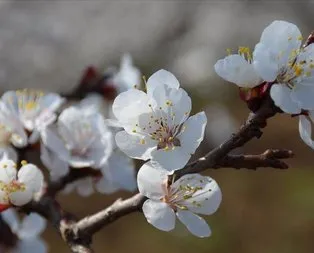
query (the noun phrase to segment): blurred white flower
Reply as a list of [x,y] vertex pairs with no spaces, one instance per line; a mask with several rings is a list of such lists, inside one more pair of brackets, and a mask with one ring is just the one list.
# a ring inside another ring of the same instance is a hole
[[[59,117],[56,125],[52,125],[42,130],[41,133],[42,141],[45,146],[41,149],[44,151],[45,147],[49,150],[45,151],[42,157],[44,163],[49,165],[49,161],[45,161],[46,158],[52,160],[58,159],[57,163],[62,162],[68,164],[60,167],[68,167],[77,168],[90,167],[98,169],[107,161],[113,149],[112,144],[112,133],[105,125],[103,117],[96,111],[91,108],[86,108],[78,106],[71,106],[62,112]],[[63,174],[67,174],[65,170]]]
[[193,116],[189,117],[191,109],[191,100],[187,93],[181,88],[179,83],[175,76],[169,72],[164,70],[159,70],[149,78],[146,85],[147,93],[136,89],[131,89],[120,94],[115,100],[113,104],[113,112],[119,123],[125,129],[116,134],[116,142],[119,148],[130,157],[145,160],[150,159],[159,163],[167,170],[175,170],[183,167],[188,161],[203,139],[207,119],[205,113],[201,112]]
[[13,205],[17,206],[21,206],[26,204],[32,200],[34,195],[41,190],[43,183],[44,178],[42,172],[35,165],[31,164],[25,164],[21,167],[19,171],[17,172],[16,164],[11,160],[2,160],[0,163],[0,204],[4,206],[9,206]]
[[301,48],[303,38],[297,26],[291,23],[283,21],[273,21],[263,32],[260,41],[256,46],[254,52],[254,66],[256,70],[263,79],[268,82],[274,82],[271,88],[270,94],[276,105],[282,109],[285,113],[297,114],[301,112],[301,109],[310,110],[314,110],[314,102],[313,98],[314,94],[314,44]]
[[133,65],[133,62],[131,56],[132,55],[126,54],[121,58],[120,68],[118,72],[113,76],[112,81],[113,84],[117,90],[117,93],[120,94],[120,93],[128,90],[128,89],[136,87],[139,88],[141,83],[141,73],[139,69]]
[[42,234],[46,227],[46,220],[37,214],[36,213],[32,213],[26,216],[21,220],[19,218],[16,213],[14,209],[9,209],[1,214],[2,217],[11,228],[12,232],[16,234],[19,240],[15,248],[13,249],[12,253],[44,253],[48,251],[47,246],[43,239],[40,238],[40,234]]
[[185,175],[168,186],[168,172],[162,168],[158,168],[155,164],[148,162],[142,166],[138,174],[137,179],[138,186],[140,193],[149,198],[143,205],[143,212],[148,222],[157,228],[164,231],[170,231],[174,229],[176,220],[176,216],[187,228],[193,235],[200,237],[207,237],[211,235],[211,231],[206,221],[195,213],[207,215],[213,214],[218,208],[221,202],[222,196],[219,186],[213,179],[196,174]]
[[21,132],[20,125],[22,125],[27,131],[32,132],[28,140],[29,143],[35,143],[39,138],[39,132],[44,128],[53,122],[56,118],[55,110],[56,112],[65,100],[55,93],[51,93],[45,94],[41,91],[25,89],[26,90],[8,91],[4,93],[1,99],[5,106],[8,111],[7,114],[16,122],[16,126],[19,131],[18,137],[20,138],[19,142],[24,144],[25,140],[26,133]]

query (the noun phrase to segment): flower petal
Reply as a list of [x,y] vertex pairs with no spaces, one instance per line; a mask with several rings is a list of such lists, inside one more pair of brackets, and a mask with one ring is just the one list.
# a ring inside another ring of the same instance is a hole
[[279,73],[279,69],[280,69],[276,58],[271,52],[264,44],[260,43],[258,43],[255,47],[253,54],[253,65],[255,70],[263,79],[264,80],[270,82],[275,81]]
[[137,182],[139,190],[140,193],[145,196],[154,200],[159,200],[163,197],[164,197],[166,190],[166,185],[168,178],[168,172],[164,170],[156,164],[155,164],[151,162],[146,162],[140,169],[137,176]]
[[195,151],[203,140],[204,136],[205,129],[207,122],[207,118],[205,112],[200,112],[190,117],[189,117],[183,125],[182,133],[178,136],[180,140],[181,147],[188,153],[193,155]]
[[119,150],[116,150],[110,157],[105,165],[106,166],[103,166],[101,170],[107,180],[118,186],[117,188],[125,189],[131,191],[133,191],[137,189],[137,185],[136,180],[134,164],[132,160]]
[[32,200],[33,198],[34,193],[32,188],[30,187],[26,187],[26,188],[22,190],[16,191],[9,193],[9,198],[11,203],[16,206],[22,206],[26,204]]
[[276,106],[277,106],[283,111],[287,113],[293,114],[297,114],[301,112],[301,109],[297,103],[292,100],[291,95],[291,89],[290,89],[286,86],[282,84],[275,84],[271,86],[270,94],[271,96]]
[[30,213],[29,215],[25,216],[21,223],[21,226],[18,232],[20,240],[21,239],[30,239],[39,236],[46,228],[47,224],[46,220],[39,215],[35,213]]
[[256,73],[254,69],[252,64],[248,63],[242,56],[235,54],[227,56],[223,59],[218,60],[214,66],[216,72],[219,76],[228,81],[236,84],[240,87],[253,88],[261,83],[261,79]]
[[17,154],[15,150],[16,149],[14,149],[10,146],[6,147],[0,147],[0,160],[11,160],[15,162],[17,162]]
[[14,180],[16,179],[17,172],[16,168],[16,164],[11,160],[1,160],[0,163],[0,181],[4,183],[9,183]]
[[154,201],[149,199],[144,202],[142,209],[143,209],[143,211],[144,215],[149,223],[158,229],[162,230],[163,231],[170,231],[174,229],[175,225],[176,218],[173,210],[165,203],[158,201]]
[[187,163],[189,160],[191,156],[191,154],[187,152],[186,151],[183,147],[175,147],[174,149],[164,150],[165,149],[154,150],[151,154],[151,159],[152,161],[157,163],[164,169],[170,172],[183,168]]
[[151,96],[154,90],[161,85],[165,85],[169,87],[170,88],[178,89],[180,86],[180,84],[176,77],[170,72],[163,69],[160,70],[156,72],[152,75],[150,77],[147,81],[147,93],[150,97]]
[[22,166],[18,173],[18,180],[20,183],[24,183],[26,188],[30,188],[33,194],[41,190],[44,180],[43,174],[42,173],[40,169],[36,166],[32,164],[27,164],[23,166]]
[[13,252],[15,253],[47,253],[48,251],[48,247],[46,243],[40,238],[33,238],[30,240],[20,240],[17,245],[16,251]]
[[211,235],[211,231],[208,225],[204,219],[197,215],[189,211],[181,210],[179,208],[176,214],[179,219],[187,228],[193,235],[203,238],[204,237],[208,237]]
[[19,217],[17,215],[16,211],[12,208],[9,209],[5,211],[6,212],[1,213],[1,216],[4,220],[10,227],[13,233],[15,233],[19,231]]
[[87,197],[93,194],[94,192],[93,183],[93,179],[90,177],[83,179],[77,181],[76,184],[76,188],[79,195],[83,197]]
[[149,98],[148,98],[147,94],[142,91],[135,89],[130,89],[129,91],[123,92],[116,97],[113,103],[112,108],[114,114],[117,119],[123,124],[131,124],[140,114],[145,112],[149,112],[148,102]]
[[171,187],[172,191],[176,191],[177,188],[182,187],[184,188],[189,187],[193,187],[197,189],[193,194],[193,195],[188,198],[184,199],[177,204],[187,207],[191,211],[195,213],[203,214],[208,215],[212,214],[216,212],[221,203],[222,198],[222,194],[220,189],[216,181],[209,177],[206,177],[199,174],[189,174],[185,175],[176,181]]
[[291,96],[294,101],[298,103],[300,108],[307,110],[313,110],[314,108],[314,86],[303,85],[299,84],[301,85],[296,85],[296,86],[292,91]]
[[154,148],[156,148],[156,142],[155,142],[148,137],[144,137],[144,138],[138,135],[134,135],[129,134],[125,131],[121,131],[116,134],[115,138],[117,146],[126,154],[131,157],[134,158],[145,160],[149,159],[151,157],[151,153]]
[[301,115],[299,118],[299,131],[301,139],[303,140],[305,144],[306,144],[313,149],[314,149],[314,142],[312,139],[312,128],[310,120],[305,116]]

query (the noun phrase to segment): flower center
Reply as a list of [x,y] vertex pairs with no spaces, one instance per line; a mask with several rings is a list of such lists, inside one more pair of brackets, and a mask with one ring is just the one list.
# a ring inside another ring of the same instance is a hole
[[18,90],[16,91],[17,99],[17,103],[19,112],[27,119],[37,116],[40,110],[40,101],[43,97],[44,93],[40,91],[32,90],[24,89],[26,90]]

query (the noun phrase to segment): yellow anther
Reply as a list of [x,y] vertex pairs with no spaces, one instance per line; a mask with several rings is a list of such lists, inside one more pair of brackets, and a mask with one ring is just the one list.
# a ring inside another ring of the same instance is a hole
[[302,41],[303,40],[303,36],[301,35],[299,36],[298,36],[297,40],[298,40]]
[[301,66],[297,64],[295,64],[293,68],[296,76],[298,77],[299,76],[303,73],[303,70]]
[[140,144],[144,145],[146,143],[144,139],[141,139],[140,142]]
[[136,129],[133,129],[132,132],[135,133],[136,133]]
[[21,163],[22,166],[27,165],[29,163],[25,160],[22,160]]
[[174,104],[169,100],[167,100],[166,103],[167,106],[172,106]]
[[250,49],[247,47],[239,47],[238,52],[238,54],[244,57],[249,61],[252,60],[252,55]]
[[229,48],[226,49],[227,55],[231,55],[232,54],[232,50]]

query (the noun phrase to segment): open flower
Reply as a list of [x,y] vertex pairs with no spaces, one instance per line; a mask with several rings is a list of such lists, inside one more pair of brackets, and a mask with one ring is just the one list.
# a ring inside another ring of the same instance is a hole
[[168,172],[158,167],[150,162],[142,166],[138,174],[137,180],[140,193],[149,198],[143,205],[143,212],[148,222],[157,228],[164,231],[171,231],[175,226],[176,217],[184,224],[191,233],[199,237],[205,237],[210,236],[211,231],[205,220],[194,213],[206,215],[213,214],[218,208],[221,202],[222,195],[220,189],[215,181],[209,177],[202,176],[198,174],[190,174],[182,177],[170,185],[168,183]]
[[46,226],[46,220],[37,214],[36,213],[32,213],[26,216],[22,219],[19,219],[14,209],[9,209],[2,213],[2,217],[10,227],[13,233],[17,236],[19,240],[13,251],[9,252],[16,253],[45,253],[48,251],[47,246],[43,239],[40,238],[40,234],[45,230]]
[[314,61],[314,45],[311,44],[306,47],[301,47],[303,38],[297,26],[291,23],[283,21],[275,21],[265,28],[261,36],[260,42],[256,46],[254,52],[254,68],[265,81],[274,83],[271,88],[270,94],[276,105],[282,109],[285,113],[297,114],[301,112],[301,109],[310,110],[314,109]]
[[[18,119],[17,125],[21,125],[28,131],[32,133],[29,138],[28,143],[34,143],[38,140],[39,136],[39,131],[44,128],[48,125],[52,123],[56,118],[55,111],[61,106],[64,101],[65,100],[55,93],[51,93],[45,94],[41,91],[24,89],[26,90],[8,91],[4,93],[1,99],[9,113],[11,118],[14,117]],[[22,140],[26,134],[21,134]]]
[[151,76],[147,82],[147,93],[136,89],[131,89],[120,94],[115,100],[113,104],[113,112],[119,123],[125,129],[116,134],[116,142],[119,148],[130,157],[145,160],[150,159],[159,163],[167,170],[175,170],[183,167],[188,161],[203,139],[207,119],[205,113],[201,112],[193,116],[189,117],[191,109],[191,100],[187,93],[181,88],[178,81],[173,74],[164,70],[160,70]]
[[77,168],[90,167],[98,169],[104,164],[109,157],[112,151],[112,134],[106,126],[103,117],[96,111],[77,106],[71,106],[63,111],[59,116],[57,124],[46,128],[41,131],[41,135],[43,143],[50,152],[50,158],[54,160],[53,155],[73,168]]
[[24,164],[17,173],[16,164],[11,160],[2,160],[0,163],[0,204],[2,207],[9,207],[12,205],[16,206],[20,206],[24,205],[32,200],[34,195],[41,190],[43,183],[43,174],[35,165],[31,164]]

